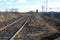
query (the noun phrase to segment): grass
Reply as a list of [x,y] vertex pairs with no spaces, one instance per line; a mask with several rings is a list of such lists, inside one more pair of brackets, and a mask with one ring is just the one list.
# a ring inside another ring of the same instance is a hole
[[2,14],[0,16],[0,22],[2,22],[15,18],[16,18],[20,15],[12,14],[14,13],[8,15]]
[[40,38],[41,37],[49,34],[53,32],[52,31],[46,27],[45,23],[42,21],[40,21],[40,16],[36,16],[36,22],[37,20],[36,24],[37,22],[36,27],[37,25],[40,29],[40,31],[36,34],[38,34],[41,36],[37,39],[39,40]]

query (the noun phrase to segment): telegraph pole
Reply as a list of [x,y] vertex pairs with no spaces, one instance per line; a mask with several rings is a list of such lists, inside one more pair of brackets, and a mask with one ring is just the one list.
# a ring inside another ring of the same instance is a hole
[[48,10],[48,0],[46,0],[46,13]]
[[44,11],[44,4],[42,7],[42,14]]

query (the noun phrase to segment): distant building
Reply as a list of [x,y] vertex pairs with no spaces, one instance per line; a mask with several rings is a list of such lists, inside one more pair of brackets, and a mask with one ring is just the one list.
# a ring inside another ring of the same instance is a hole
[[34,14],[34,11],[30,11],[27,13]]
[[35,16],[36,15],[38,15],[38,10],[37,8]]
[[5,12],[18,12],[18,9],[10,8],[12,9],[6,9]]
[[38,9],[37,8],[36,13],[38,13]]

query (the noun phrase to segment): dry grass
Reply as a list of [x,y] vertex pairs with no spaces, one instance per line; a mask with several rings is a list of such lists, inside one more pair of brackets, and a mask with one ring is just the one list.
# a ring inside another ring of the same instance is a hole
[[[36,21],[35,25],[38,27],[39,27],[43,30],[45,30],[45,32],[43,31],[44,32],[39,32],[40,35],[41,33],[44,34],[42,33],[49,34],[56,32],[56,29],[54,32],[54,28],[49,27],[51,28],[49,28],[47,27],[45,22],[41,19],[40,15],[36,16]],[[46,32],[48,33],[45,33]]]
[[17,18],[19,16],[13,13],[5,14],[7,13],[0,13],[0,22],[3,22],[9,20],[13,18]]

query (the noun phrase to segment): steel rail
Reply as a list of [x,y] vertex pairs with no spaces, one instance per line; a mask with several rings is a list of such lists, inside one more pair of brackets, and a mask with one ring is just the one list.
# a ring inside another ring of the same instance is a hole
[[19,31],[20,33],[21,31],[25,26],[27,23],[29,19],[27,19],[27,20],[17,32],[9,39],[11,40],[15,40],[13,39],[17,36],[15,35],[18,35]]
[[2,31],[7,28],[16,23],[22,19],[25,17],[23,17],[19,19],[8,25],[4,27],[0,28],[0,31]]

